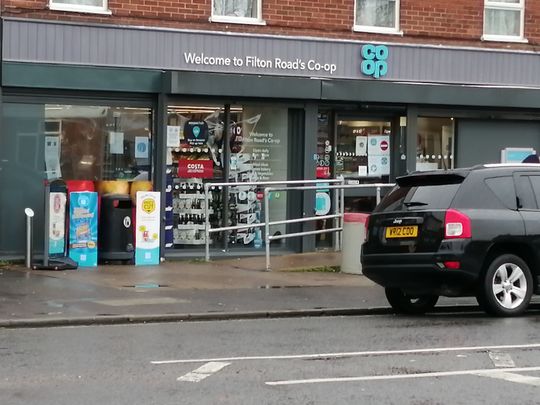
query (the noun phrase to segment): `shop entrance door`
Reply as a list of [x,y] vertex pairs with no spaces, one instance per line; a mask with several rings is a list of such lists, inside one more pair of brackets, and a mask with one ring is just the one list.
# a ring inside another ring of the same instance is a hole
[[[354,117],[338,116],[336,123],[336,152],[335,175],[344,177],[349,184],[389,183],[391,171],[391,147],[397,137],[394,136],[392,125],[393,117]],[[360,190],[348,190],[345,194],[345,212],[370,212],[375,208],[376,200],[373,191]]]
[[[348,184],[386,183],[390,181],[392,169],[392,148],[398,137],[393,133],[400,128],[394,129],[396,120],[393,116],[365,116],[324,113],[320,113],[319,117],[317,178],[334,178],[342,175]],[[345,195],[345,212],[370,212],[375,208],[376,200],[373,191],[360,190],[346,190]],[[334,235],[317,236],[317,249],[331,248]],[[317,229],[330,228],[332,224],[319,221]],[[329,205],[333,203],[332,193],[328,192],[328,196],[325,200]],[[320,191],[317,196],[318,200],[323,198]]]

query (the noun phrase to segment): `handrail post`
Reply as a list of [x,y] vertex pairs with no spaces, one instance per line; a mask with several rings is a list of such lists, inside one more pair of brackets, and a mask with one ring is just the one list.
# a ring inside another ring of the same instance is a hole
[[[335,215],[339,215],[339,211],[340,197],[341,193],[345,190],[336,188],[335,190],[334,188],[334,200],[333,204],[334,206],[334,213]],[[334,236],[334,251],[339,251],[339,248],[340,236],[339,232],[336,232]],[[340,221],[338,217],[337,217],[333,219],[333,226],[334,228],[338,228],[340,223]]]
[[[344,219],[345,201],[345,189],[346,188],[342,188],[340,195],[340,216],[341,214],[340,221],[340,228],[343,229]],[[342,239],[343,233],[340,234],[339,245],[339,250],[341,250],[342,244]],[[345,186],[345,178],[342,178],[341,185],[343,187]]]
[[205,261],[208,262],[210,261],[210,235],[209,228],[210,230],[209,215],[209,200],[208,195],[209,187],[209,183],[204,183],[204,202],[205,224]]
[[26,245],[25,268],[32,268],[33,239],[33,223],[34,211],[30,208],[25,208],[26,222]]
[[266,271],[271,271],[270,262],[270,242],[269,237],[270,237],[269,214],[269,188],[265,186],[264,191],[264,206],[265,228],[265,234],[264,239],[265,243],[266,265]]

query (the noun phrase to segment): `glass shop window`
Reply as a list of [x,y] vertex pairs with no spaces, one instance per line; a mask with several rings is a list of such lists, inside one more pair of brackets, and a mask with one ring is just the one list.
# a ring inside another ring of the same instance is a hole
[[151,109],[141,108],[97,106],[61,105],[46,104],[44,113],[45,157],[45,168],[47,179],[61,178],[67,180],[149,180],[151,165]]
[[[169,106],[168,118],[167,142],[168,150],[168,175],[171,191],[171,216],[166,224],[171,230],[167,247],[186,249],[204,245],[204,226],[205,220],[204,199],[204,182],[224,182],[228,172],[228,182],[251,183],[261,181],[287,179],[287,150],[288,112],[287,108],[264,106],[236,105],[230,107],[229,128],[225,131],[225,114],[223,106]],[[261,191],[257,185],[230,187],[228,201],[224,201],[225,195],[223,187],[210,187],[209,220],[212,228],[221,227],[224,223],[233,226],[263,222]],[[230,247],[249,247],[262,248],[262,233],[260,228],[251,228],[222,233],[212,233],[211,246],[223,246],[225,236]],[[286,195],[282,193],[272,193],[270,207],[273,220],[285,219],[287,204]],[[224,161],[224,146],[230,147],[230,158],[228,162]],[[280,232],[279,226],[271,231]]]
[[336,161],[335,168],[336,176],[342,176],[345,178],[360,178],[367,182],[388,181],[390,172],[390,157],[391,125],[391,121],[371,121],[356,119],[350,119],[348,120],[339,120],[337,127]]
[[420,171],[440,169],[449,169],[454,167],[454,158],[453,154],[454,140],[454,118],[432,118],[418,117],[418,124],[417,146],[416,159],[416,170]]

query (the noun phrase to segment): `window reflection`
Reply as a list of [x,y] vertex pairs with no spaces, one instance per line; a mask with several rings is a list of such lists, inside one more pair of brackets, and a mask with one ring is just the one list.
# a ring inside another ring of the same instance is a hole
[[151,110],[147,108],[138,108],[99,106],[49,105],[45,105],[45,153],[46,173],[49,178],[61,177],[66,180],[117,180],[148,179],[150,170],[151,124]]
[[453,118],[424,118],[420,117],[418,120],[418,130],[416,160],[416,170],[422,171],[427,170],[454,168],[453,154],[454,132],[454,122]]

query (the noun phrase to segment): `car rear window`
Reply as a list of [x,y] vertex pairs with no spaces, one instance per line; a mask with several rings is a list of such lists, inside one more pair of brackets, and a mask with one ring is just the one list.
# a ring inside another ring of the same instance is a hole
[[412,211],[423,210],[448,209],[464,177],[448,176],[446,179],[442,176],[432,176],[418,176],[400,179],[397,186],[389,193],[385,197],[373,212]]

